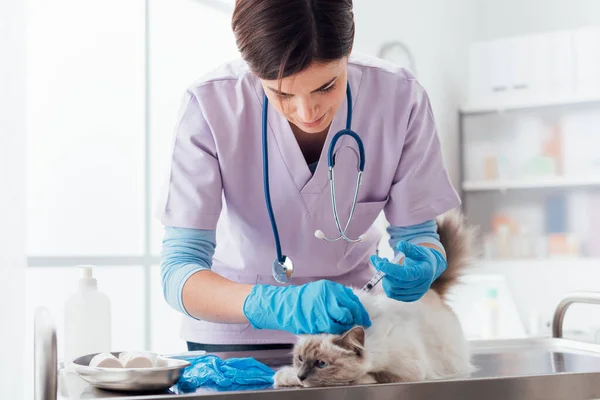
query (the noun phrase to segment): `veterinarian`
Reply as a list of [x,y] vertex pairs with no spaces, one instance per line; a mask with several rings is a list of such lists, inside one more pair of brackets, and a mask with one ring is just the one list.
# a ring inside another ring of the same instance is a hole
[[[431,106],[426,91],[408,71],[380,60],[352,53],[355,29],[351,0],[237,0],[231,24],[242,59],[218,67],[185,90],[174,134],[168,177],[157,216],[165,227],[161,269],[165,301],[183,314],[181,335],[190,350],[220,351],[289,348],[295,334],[340,333],[355,325],[370,326],[371,320],[361,303],[347,286],[362,287],[378,269],[386,273],[381,285],[387,296],[406,303],[420,299],[447,267],[444,249],[439,241],[435,217],[461,204],[445,169]],[[374,254],[382,234],[372,226],[382,209],[389,223],[390,245],[406,255],[402,268]],[[332,199],[328,165],[334,164],[335,203]],[[356,199],[357,175],[360,169],[362,178]],[[354,132],[331,139],[346,128]],[[352,219],[345,227],[355,203]]]

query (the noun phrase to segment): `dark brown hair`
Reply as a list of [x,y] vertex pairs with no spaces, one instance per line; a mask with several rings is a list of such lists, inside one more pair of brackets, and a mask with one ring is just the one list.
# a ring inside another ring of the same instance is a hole
[[232,20],[232,27],[240,53],[251,69],[259,78],[270,80],[280,79],[303,71],[314,62],[326,62],[340,59],[350,54],[353,44],[355,31],[352,0],[237,0]]

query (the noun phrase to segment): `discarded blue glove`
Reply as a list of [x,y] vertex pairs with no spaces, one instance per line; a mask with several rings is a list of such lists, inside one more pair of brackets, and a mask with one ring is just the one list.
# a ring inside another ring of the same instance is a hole
[[397,244],[396,250],[403,253],[405,257],[401,266],[390,262],[387,258],[381,258],[375,255],[371,256],[371,261],[376,270],[386,273],[382,280],[382,286],[387,296],[394,299],[405,302],[412,302],[421,298],[429,289],[431,285],[447,268],[447,262],[440,252],[431,248],[417,245],[402,241]]
[[183,392],[187,392],[192,391],[202,386],[216,386],[220,388],[235,390],[239,386],[249,385],[270,386],[274,383],[273,379],[275,371],[263,364],[252,358],[235,358],[223,360],[216,356],[212,355],[203,356],[185,359],[190,362],[189,366],[185,368],[178,382],[179,389]]
[[265,384],[233,385],[225,387],[221,387],[214,383],[207,383],[197,388],[187,389],[182,388],[180,385],[175,385],[170,388],[170,393],[175,394],[181,394],[215,392],[229,392],[252,391],[258,391],[272,389],[274,385],[270,384]]

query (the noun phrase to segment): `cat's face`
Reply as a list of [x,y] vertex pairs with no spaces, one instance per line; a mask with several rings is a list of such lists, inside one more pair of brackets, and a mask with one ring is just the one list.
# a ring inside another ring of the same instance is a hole
[[360,327],[356,327],[342,335],[311,335],[302,337],[294,349],[294,367],[303,386],[309,387],[339,385],[348,384],[364,376],[367,372],[364,365],[364,349],[365,331]]

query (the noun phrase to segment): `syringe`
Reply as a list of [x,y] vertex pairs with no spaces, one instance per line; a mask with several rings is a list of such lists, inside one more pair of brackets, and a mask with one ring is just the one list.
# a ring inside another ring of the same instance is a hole
[[[362,291],[368,292],[380,282],[385,275],[385,273],[381,271],[378,271],[367,283],[366,285],[362,287]],[[403,261],[404,255],[404,253],[400,252],[392,259],[391,263],[393,263],[397,264],[401,266]]]

